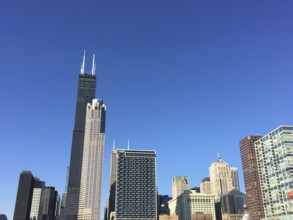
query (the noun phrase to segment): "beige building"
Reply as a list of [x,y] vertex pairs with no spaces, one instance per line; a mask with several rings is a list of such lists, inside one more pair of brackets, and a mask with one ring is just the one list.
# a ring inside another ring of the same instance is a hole
[[244,215],[245,214],[231,214],[226,213],[222,214],[222,220],[242,220],[242,219]]
[[218,159],[213,163],[211,165],[209,169],[210,177],[211,189],[211,193],[216,196],[214,197],[219,199],[220,195],[221,195],[231,191],[233,189],[231,171],[229,164],[224,161],[220,158],[220,155],[218,155]]
[[212,214],[198,213],[193,213],[192,216],[192,220],[212,220],[213,218]]
[[174,176],[172,180],[172,195],[173,199],[180,195],[182,193],[186,190],[188,190],[190,189],[189,180],[187,176]]
[[203,193],[208,194],[212,194],[211,191],[211,186],[210,179],[211,178],[207,177],[203,179],[200,185],[200,192]]
[[192,220],[192,214],[197,213],[207,214],[211,214],[212,215],[212,219],[210,220],[216,220],[215,211],[214,199],[214,195],[210,195],[202,193],[198,193],[194,190],[187,190],[177,197],[173,199],[168,202],[170,211],[170,214],[177,214],[179,218],[179,220]]
[[161,214],[163,215],[159,215],[159,220],[179,220],[178,215],[174,214],[173,215]]

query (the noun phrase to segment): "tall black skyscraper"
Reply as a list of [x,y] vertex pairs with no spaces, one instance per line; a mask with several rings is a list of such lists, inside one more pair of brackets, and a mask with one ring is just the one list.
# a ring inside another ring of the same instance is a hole
[[85,65],[85,55],[84,55],[80,73],[79,77],[77,98],[76,107],[75,119],[75,123],[73,133],[71,154],[70,163],[69,177],[68,182],[68,188],[66,204],[66,220],[77,220],[80,187],[81,177],[81,173],[83,153],[84,135],[85,127],[86,109],[87,103],[91,103],[95,97],[96,89],[95,63],[94,58],[93,57],[93,62],[92,69],[91,73],[85,73],[84,69]]
[[26,220],[30,218],[30,213],[32,200],[34,185],[34,178],[31,172],[29,171],[23,171],[20,175],[20,176],[17,195],[15,207],[14,216],[13,220]]

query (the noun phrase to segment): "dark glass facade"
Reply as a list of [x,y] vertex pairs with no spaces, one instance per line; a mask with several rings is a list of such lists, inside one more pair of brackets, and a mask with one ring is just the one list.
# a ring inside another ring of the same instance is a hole
[[32,200],[34,184],[34,178],[31,172],[29,171],[23,171],[20,175],[20,176],[17,195],[13,219],[16,220],[28,220],[30,217],[30,213]]
[[115,207],[115,219],[142,219],[157,220],[157,203],[156,180],[156,155],[155,151],[146,151],[124,150],[117,150],[117,175],[116,184]]
[[66,209],[66,220],[77,220],[80,186],[83,151],[85,124],[86,110],[87,103],[91,103],[95,97],[96,89],[96,76],[87,74],[79,74],[78,89],[76,106],[75,121],[73,133],[71,153],[70,164],[69,176],[68,181],[68,185]]

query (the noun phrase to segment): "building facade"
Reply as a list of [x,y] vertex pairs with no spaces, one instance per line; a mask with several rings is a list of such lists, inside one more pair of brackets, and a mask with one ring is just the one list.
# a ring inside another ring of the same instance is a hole
[[102,100],[93,99],[91,105],[89,102],[87,106],[86,118],[85,133],[83,153],[82,170],[79,204],[78,219],[81,220],[100,220],[101,206],[102,178],[104,151],[105,133],[105,129],[106,107]]
[[75,120],[72,142],[68,183],[67,199],[66,204],[66,220],[76,220],[78,215],[78,210],[80,187],[83,152],[86,112],[87,104],[93,102],[91,101],[95,98],[96,90],[95,61],[93,60],[92,70],[91,73],[85,73],[85,55],[84,55],[78,82],[78,88],[76,105]]
[[140,219],[157,220],[157,201],[156,178],[156,151],[130,150],[117,150],[117,173],[116,184],[115,207],[115,215],[114,219],[120,220],[129,219]]
[[221,208],[222,214],[226,213],[231,214],[244,214],[244,206],[246,203],[246,195],[236,189],[233,189],[233,190],[225,194],[221,195],[220,200],[221,204]]
[[212,194],[211,189],[210,177],[207,177],[203,179],[200,185],[200,192],[203,193],[208,194]]
[[255,142],[255,148],[258,172],[259,172],[261,191],[262,199],[264,207],[265,219],[277,219],[284,220],[289,218],[293,219],[293,211],[288,194],[293,191],[293,126],[281,126],[264,136]]
[[26,220],[30,219],[30,215],[32,199],[33,195],[34,183],[34,178],[31,172],[29,171],[23,171],[20,175],[18,188],[16,201],[13,220]]
[[39,218],[40,204],[41,200],[42,190],[43,190],[45,186],[45,182],[38,180],[37,181],[35,177],[35,179],[33,193],[31,209],[30,214],[30,220],[38,220]]
[[209,169],[210,177],[211,189],[211,193],[216,196],[214,197],[219,199],[220,195],[221,195],[231,191],[233,189],[232,182],[231,170],[229,164],[222,160],[218,154],[218,160],[217,160],[213,163],[211,165]]
[[190,186],[188,177],[186,176],[174,176],[172,179],[172,195],[173,199],[180,195],[182,193],[186,190],[190,190]]
[[210,195],[201,193],[197,193],[196,191],[192,190],[187,190],[181,194],[177,197],[172,199],[169,203],[170,213],[171,215],[174,214],[178,215],[179,219],[182,220],[192,220],[192,215],[195,213],[211,214],[212,216],[212,220],[216,220],[215,209],[215,204],[214,195]]
[[259,220],[264,217],[264,209],[261,194],[259,175],[257,165],[256,153],[255,152],[254,143],[262,137],[260,136],[247,136],[240,141],[240,149],[242,164],[243,173],[245,186],[246,195],[250,218],[253,220]]
[[240,191],[240,187],[238,173],[238,168],[234,167],[230,167],[231,173],[232,182],[232,186],[233,188],[238,190],[239,191]]

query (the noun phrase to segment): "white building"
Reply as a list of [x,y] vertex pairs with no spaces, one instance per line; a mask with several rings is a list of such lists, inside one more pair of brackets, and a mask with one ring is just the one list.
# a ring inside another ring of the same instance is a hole
[[171,200],[168,202],[170,210],[170,215],[174,214],[178,215],[179,219],[182,220],[190,220],[192,219],[192,215],[193,213],[197,213],[212,214],[212,220],[216,220],[215,211],[215,206],[214,195],[210,195],[202,193],[197,193],[196,191],[192,190],[187,190],[180,195],[176,198]]
[[84,145],[82,165],[81,181],[79,201],[78,218],[80,220],[100,220],[101,204],[101,198],[102,176],[103,166],[105,130],[105,119],[106,107],[104,103],[100,100],[94,99],[91,104],[87,103],[85,130]]
[[42,188],[34,188],[33,193],[32,201],[31,205],[30,218],[32,220],[38,220],[39,218],[40,201],[41,199]]
[[218,198],[223,194],[229,192],[233,189],[232,182],[231,170],[229,164],[224,161],[220,158],[220,155],[218,155],[218,159],[213,163],[211,165],[209,169],[210,177],[211,189],[211,193],[217,198]]
[[190,189],[189,180],[187,176],[174,176],[172,180],[172,195],[173,199],[180,195],[182,193],[186,190],[188,190]]
[[230,167],[231,173],[232,183],[232,187],[238,190],[239,192],[240,190],[239,180],[238,173],[238,169],[235,167]]
[[203,179],[201,183],[200,184],[200,192],[203,193],[208,194],[212,194],[211,191],[211,187],[210,178],[208,177],[204,179]]
[[269,220],[274,219],[282,220],[289,219],[293,219],[293,208],[288,197],[288,193],[293,191],[293,126],[281,126],[261,138],[254,143],[260,180],[262,198],[264,207],[265,219]]

